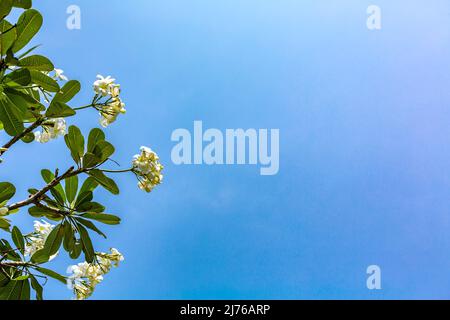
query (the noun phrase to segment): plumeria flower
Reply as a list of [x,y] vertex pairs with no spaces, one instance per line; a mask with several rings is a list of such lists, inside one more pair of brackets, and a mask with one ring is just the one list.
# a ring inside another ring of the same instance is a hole
[[163,177],[162,173],[161,173],[164,168],[162,164],[160,163],[158,155],[148,147],[141,147],[141,153],[134,156],[132,163],[133,167],[133,171],[139,179],[138,186],[141,190],[149,193],[158,185],[162,183]]
[[[44,248],[45,242],[47,238],[55,226],[43,220],[41,221],[34,221],[34,231],[28,238],[29,242],[26,244],[25,251],[25,256],[31,256],[38,251]],[[51,257],[50,256],[50,260],[54,259],[58,253],[57,253]]]
[[97,79],[99,79],[94,82],[94,90],[96,94],[99,94],[105,97],[106,96],[111,94],[111,90],[113,90],[114,84],[115,79],[110,76],[107,76],[106,78],[101,75],[97,75]]
[[55,72],[54,78],[55,80],[68,81],[68,79],[64,74],[63,76],[64,71],[61,69],[56,69],[58,68],[54,69],[54,74]]
[[68,288],[74,292],[76,300],[84,300],[90,297],[93,293],[97,285],[103,281],[104,275],[110,272],[113,267],[118,267],[120,262],[124,260],[123,256],[116,248],[112,248],[109,253],[96,253],[96,263],[88,264],[90,263],[85,262],[70,266],[67,271],[67,272],[71,274],[68,278],[67,282]]
[[55,139],[59,136],[64,136],[66,133],[67,129],[66,122],[64,118],[56,118],[45,122],[42,126],[42,132],[38,131],[34,133],[35,137],[35,140],[41,143],[46,143],[50,141],[51,139]]
[[125,105],[119,97],[115,97],[117,98],[113,98],[111,102],[107,105],[101,108],[100,113],[100,124],[105,128],[109,126],[111,124],[116,121],[117,117],[121,114],[125,114],[126,112]]

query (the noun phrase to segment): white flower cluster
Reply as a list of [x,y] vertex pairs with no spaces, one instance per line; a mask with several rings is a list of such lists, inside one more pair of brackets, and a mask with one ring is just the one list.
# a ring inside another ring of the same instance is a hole
[[97,284],[103,281],[103,276],[109,272],[114,267],[118,267],[119,263],[123,261],[124,259],[123,255],[116,249],[112,248],[109,253],[97,253],[96,258],[97,262],[92,264],[85,262],[70,266],[67,271],[67,272],[72,274],[68,278],[68,285],[69,289],[73,290],[75,295],[75,300],[84,300],[90,297],[93,293]]
[[161,173],[164,168],[162,164],[159,162],[159,158],[157,154],[148,147],[141,147],[141,153],[134,156],[132,163],[133,167],[133,171],[137,176],[139,181],[138,186],[140,189],[146,192],[151,192],[155,187],[161,183],[163,179],[163,175]]
[[64,118],[57,118],[55,119],[51,119],[45,122],[42,126],[42,132],[38,131],[34,133],[35,137],[35,140],[41,143],[46,143],[50,141],[51,139],[55,139],[59,136],[64,136],[66,133],[66,122]]
[[[42,222],[38,221],[34,221],[34,232],[28,237],[29,243],[28,241],[25,247],[25,256],[31,256],[38,251],[44,248],[45,242],[47,238],[53,229],[54,225],[42,220]],[[50,258],[52,259],[58,254],[56,254]]]
[[98,79],[94,83],[94,90],[97,95],[104,97],[108,97],[104,105],[101,106],[100,113],[100,123],[104,128],[115,122],[119,114],[123,114],[126,113],[125,105],[120,97],[120,85],[115,83],[115,79],[108,76],[106,78],[99,74],[97,77]]

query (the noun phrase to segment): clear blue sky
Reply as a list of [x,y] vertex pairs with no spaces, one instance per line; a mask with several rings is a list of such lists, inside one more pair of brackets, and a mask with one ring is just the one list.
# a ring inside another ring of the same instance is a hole
[[[105,228],[110,237],[107,242],[96,238],[97,248],[105,250],[111,245],[120,249],[127,260],[107,277],[94,294],[95,299],[228,299],[435,298],[450,298],[450,5],[447,0],[421,1],[354,0],[332,1],[304,0],[226,0],[57,1],[35,1],[46,21],[36,43],[42,43],[41,52],[49,56],[71,78],[81,80],[85,91],[75,101],[81,106],[91,98],[91,85],[97,73],[115,76],[122,85],[128,113],[106,131],[118,149],[115,159],[126,166],[141,145],[149,145],[158,152],[166,166],[164,184],[150,195],[139,192],[131,175],[119,178],[122,193],[117,199],[102,191],[98,196],[110,211],[124,218],[121,227]],[[262,177],[255,166],[176,166],[170,163],[171,133],[176,128],[192,128],[193,120],[201,120],[207,128],[280,128],[280,173],[273,177]],[[46,145],[20,146],[7,155],[1,178],[24,186],[18,196],[25,196],[27,187],[41,185],[39,169],[69,166],[69,156],[62,139]],[[366,29],[366,8],[373,3],[382,8],[383,30],[375,32]],[[366,288],[366,268],[373,263],[382,268],[382,290],[374,292]],[[66,7],[77,3],[82,11],[82,30],[66,30]],[[65,287],[52,283],[47,286],[47,298],[71,298],[71,293]],[[99,125],[97,113],[85,112],[79,118],[84,129]],[[24,230],[32,228],[32,220],[24,214],[15,218]],[[55,262],[54,267],[63,273],[69,260]]]

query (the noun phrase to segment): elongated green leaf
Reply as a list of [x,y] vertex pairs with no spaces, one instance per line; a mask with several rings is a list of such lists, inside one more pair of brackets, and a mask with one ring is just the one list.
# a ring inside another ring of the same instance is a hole
[[29,300],[30,298],[30,287],[29,283],[27,278],[27,280],[13,280],[8,283],[5,287],[0,288],[0,300]]
[[114,154],[115,150],[114,146],[108,142],[106,141],[99,141],[95,147],[93,153],[102,161],[103,161],[107,160],[110,156]]
[[0,203],[1,203],[10,199],[15,195],[16,189],[14,185],[10,183],[6,182],[0,182]]
[[31,285],[34,290],[36,294],[36,300],[43,300],[43,288],[41,284],[38,281],[35,276],[31,275],[30,274],[30,279]]
[[81,215],[83,218],[95,220],[102,223],[110,225],[115,225],[120,224],[121,220],[119,217],[113,215],[100,213],[86,213]]
[[12,8],[12,0],[4,0],[0,1],[0,19],[2,19],[7,16],[10,12]]
[[93,197],[93,193],[90,191],[85,191],[79,193],[75,203],[75,206],[73,207],[77,208],[85,203],[90,202],[92,201]]
[[29,70],[25,69],[18,69],[6,75],[4,82],[9,86],[26,86],[30,84],[31,82],[31,74]]
[[119,189],[116,183],[112,179],[107,177],[102,171],[95,169],[97,170],[92,170],[87,173],[92,177],[103,187],[110,192],[115,195],[119,194]]
[[88,220],[86,220],[79,218],[75,218],[76,220],[77,221],[83,225],[87,228],[95,232],[106,239],[107,237],[102,231],[95,226],[95,224]]
[[79,92],[81,88],[81,84],[78,81],[74,80],[69,80],[61,89],[61,91],[56,94],[54,100],[52,101],[59,101],[65,103],[66,103],[73,99],[74,96]]
[[26,9],[30,9],[32,5],[32,1],[30,0],[13,0],[13,6],[16,7]]
[[78,212],[101,213],[102,213],[105,211],[105,207],[99,203],[95,202],[86,202],[81,205],[80,205],[76,208]]
[[66,284],[67,282],[67,278],[52,270],[41,267],[36,267],[36,270],[43,274],[61,282],[61,283]]
[[8,220],[4,218],[0,217],[0,229],[7,231],[9,231],[9,229],[11,225],[9,221],[10,220]]
[[101,159],[89,152],[88,152],[84,155],[83,160],[83,168],[91,168],[96,166],[96,165],[101,163]]
[[79,192],[79,194],[82,194],[91,191],[89,192],[93,192],[98,186],[98,184],[93,177],[88,177],[84,182]]
[[39,71],[34,70],[30,70],[31,77],[32,83],[33,83],[41,87],[45,90],[51,92],[56,92],[60,91],[60,87],[56,80],[55,80],[43,73]]
[[25,128],[23,124],[17,117],[14,113],[12,109],[12,105],[8,101],[4,93],[3,96],[0,96],[0,121],[2,121],[5,130],[8,135],[13,136],[18,135],[23,132]]
[[32,262],[38,264],[47,263],[50,258],[47,251],[48,250],[42,249],[37,251],[32,255],[31,260]]
[[82,245],[80,242],[76,242],[74,246],[73,245],[73,249],[69,254],[70,258],[73,259],[78,259],[82,251],[83,246]]
[[22,59],[18,62],[20,67],[34,70],[42,71],[46,71],[49,72],[54,70],[54,66],[52,62],[47,58],[41,55],[32,55]]
[[46,112],[46,116],[49,118],[63,118],[73,116],[77,113],[74,110],[64,103],[59,101],[53,101],[50,105]]
[[14,42],[16,38],[16,29],[12,27],[14,26],[12,24],[5,20],[1,20],[3,21],[0,21],[0,32],[7,32],[0,36],[0,51],[2,56],[6,55],[7,51],[10,49]]
[[82,156],[84,155],[84,138],[79,129],[75,126],[70,126],[67,135],[65,135],[65,141],[67,146],[71,152],[71,155],[74,161],[78,164],[80,164]]
[[32,9],[28,9],[22,13],[22,14],[19,18],[17,25],[17,38],[12,48],[14,53],[26,46],[40,29],[43,23],[43,19],[40,13],[36,10]]
[[70,223],[64,223],[63,225],[64,233],[63,246],[66,251],[70,253],[74,248],[75,242],[75,240],[74,231]]
[[91,153],[93,153],[94,149],[97,145],[100,142],[105,140],[105,136],[104,132],[101,129],[95,128],[91,130],[88,139],[88,146],[87,151]]
[[25,244],[24,238],[21,232],[18,227],[14,227],[12,230],[12,239],[17,248],[23,253],[24,252]]
[[[59,183],[54,187],[50,190],[50,191],[60,205],[64,204],[66,199],[64,190],[60,183]],[[43,169],[41,172],[42,177],[47,184],[51,183],[55,178],[55,176],[51,171],[47,169]]]
[[57,253],[62,243],[63,235],[63,231],[61,227],[61,225],[57,225],[51,232],[47,238],[44,246],[44,250],[45,250],[47,255],[50,257]]
[[88,263],[92,263],[94,261],[95,255],[94,249],[92,243],[92,242],[88,233],[84,226],[79,223],[77,223],[77,227],[80,234],[80,238],[82,245],[82,249],[85,255],[85,258]]
[[65,179],[65,188],[67,200],[71,204],[74,200],[77,194],[78,188],[78,176],[72,176],[72,177]]

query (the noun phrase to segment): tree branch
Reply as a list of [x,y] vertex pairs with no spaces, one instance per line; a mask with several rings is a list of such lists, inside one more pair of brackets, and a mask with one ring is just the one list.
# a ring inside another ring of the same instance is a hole
[[49,191],[55,187],[63,180],[70,177],[78,175],[85,172],[89,171],[89,169],[82,168],[77,170],[76,171],[74,167],[70,167],[65,173],[60,176],[56,177],[42,189],[33,195],[32,195],[26,200],[21,201],[11,205],[7,207],[9,211],[15,210],[32,204],[38,204],[43,196]]
[[7,150],[25,136],[30,133],[41,125],[45,120],[45,119],[41,118],[43,119],[39,119],[27,128],[21,133],[12,138],[12,139],[3,146],[0,149],[0,156],[1,156],[8,151]]

